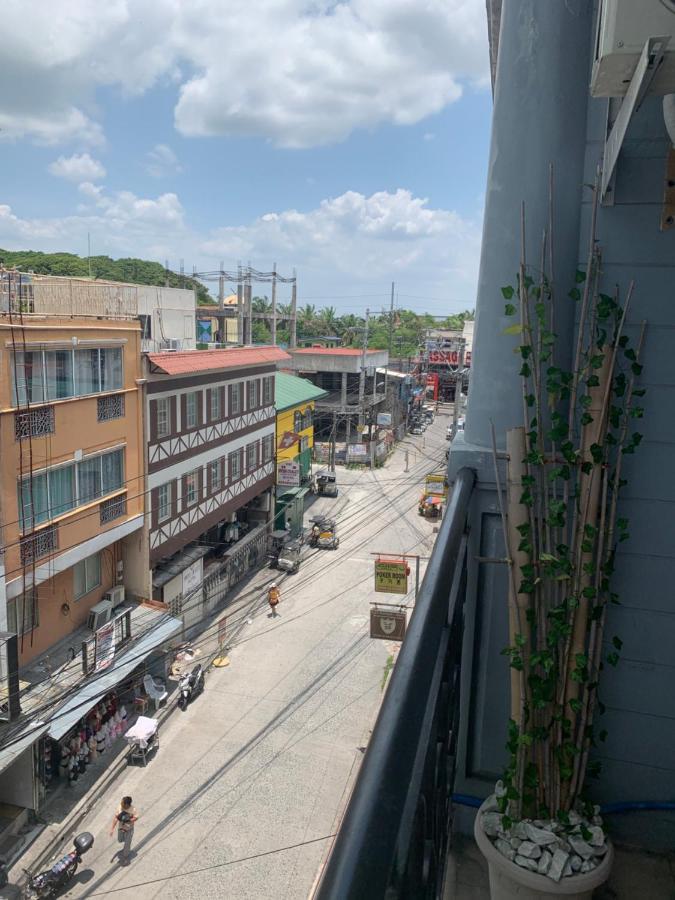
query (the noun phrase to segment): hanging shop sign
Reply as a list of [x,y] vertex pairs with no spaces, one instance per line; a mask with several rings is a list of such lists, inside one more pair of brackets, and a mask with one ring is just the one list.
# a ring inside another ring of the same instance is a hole
[[457,350],[433,350],[429,352],[429,364],[440,365],[458,366],[462,363],[465,367],[469,367],[471,363],[471,351],[464,351],[464,359],[461,363],[461,352]]
[[404,639],[406,627],[406,613],[402,610],[396,610],[384,608],[374,607],[370,609],[370,638],[394,641],[401,641]]
[[374,588],[376,592],[407,594],[408,590],[408,576],[411,570],[405,560],[391,559],[376,559],[374,573]]
[[392,423],[392,417],[391,413],[377,413],[377,425],[383,427],[390,427]]
[[108,668],[112,663],[115,653],[115,621],[113,620],[100,628],[95,633],[95,671],[99,671]]
[[293,461],[283,461],[278,464],[277,469],[277,484],[287,486],[299,486],[300,482],[300,463]]
[[368,458],[368,445],[364,443],[354,443],[348,445],[348,454],[350,459],[359,458]]
[[291,431],[285,431],[279,440],[278,445],[278,449],[285,450],[290,448],[299,442],[301,437],[298,433]]

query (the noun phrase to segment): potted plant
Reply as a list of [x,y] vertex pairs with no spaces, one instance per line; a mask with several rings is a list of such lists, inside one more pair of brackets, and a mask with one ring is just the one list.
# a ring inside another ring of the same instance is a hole
[[[642,439],[634,424],[644,414],[638,400],[645,392],[637,387],[644,322],[634,349],[623,329],[633,287],[622,297],[601,292],[601,252],[595,238],[596,185],[587,266],[576,273],[576,283],[565,300],[577,305],[577,333],[571,369],[558,366],[554,312],[549,235],[544,235],[539,264],[535,269],[526,262],[524,236],[516,285],[503,288],[507,316],[518,316],[519,321],[505,331],[518,336],[524,424],[506,433],[506,499],[504,503],[493,429],[493,454],[509,572],[509,645],[504,651],[510,663],[511,707],[507,746],[511,757],[503,779],[476,816],[475,838],[489,865],[492,898],[535,898],[558,894],[585,898],[609,876],[613,853],[597,808],[587,800],[586,779],[599,773],[590,751],[607,736],[594,723],[602,708],[597,689],[603,667],[618,664],[621,638],[606,634],[607,609],[619,600],[610,586],[617,545],[628,537],[628,522],[617,514],[624,456],[633,453]],[[521,236],[524,232],[524,209],[521,214]]]

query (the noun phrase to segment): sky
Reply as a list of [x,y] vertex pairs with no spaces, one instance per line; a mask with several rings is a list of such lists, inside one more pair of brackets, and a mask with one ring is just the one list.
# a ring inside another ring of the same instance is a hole
[[238,262],[268,271],[275,261],[282,275],[297,270],[299,303],[357,313],[387,305],[393,281],[397,306],[444,315],[475,306],[491,109],[485,0],[209,0],[4,0],[0,90],[0,248],[87,253],[88,235],[92,254],[142,257],[188,271],[235,270]]

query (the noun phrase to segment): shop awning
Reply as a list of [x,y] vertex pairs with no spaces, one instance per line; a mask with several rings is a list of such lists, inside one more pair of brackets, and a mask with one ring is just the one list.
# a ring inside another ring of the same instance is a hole
[[157,623],[152,626],[127,650],[114,658],[112,666],[85,682],[52,717],[48,726],[50,736],[57,740],[64,736],[69,731],[110,691],[127,677],[138,666],[144,661],[151,652],[181,630],[182,622],[176,618],[160,614]]
[[23,731],[14,737],[4,736],[0,739],[4,745],[0,747],[0,773],[10,766],[22,753],[28,749],[41,737],[45,734],[49,727],[49,725],[42,722],[32,722],[27,729]]

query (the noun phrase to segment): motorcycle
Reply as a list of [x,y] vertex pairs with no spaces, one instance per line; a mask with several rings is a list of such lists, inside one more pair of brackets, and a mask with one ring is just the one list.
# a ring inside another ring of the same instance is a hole
[[26,897],[31,898],[48,898],[55,897],[73,878],[82,860],[82,855],[88,851],[94,845],[94,836],[87,831],[76,836],[73,843],[75,849],[61,858],[49,869],[32,876],[28,871],[24,870],[27,876],[27,888]]
[[193,668],[191,672],[183,675],[179,683],[178,704],[181,709],[185,711],[187,707],[204,689],[205,684],[202,666],[198,664]]

